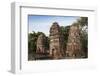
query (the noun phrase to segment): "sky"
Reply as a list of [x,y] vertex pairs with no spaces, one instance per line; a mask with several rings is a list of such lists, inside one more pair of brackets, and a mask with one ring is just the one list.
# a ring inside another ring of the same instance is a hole
[[67,26],[71,25],[74,21],[75,23],[78,18],[79,20],[79,16],[55,16],[41,15],[28,15],[28,21],[29,33],[33,31],[37,32],[41,32],[45,33],[46,36],[49,36],[49,30],[52,25],[52,23],[56,22],[61,26]]

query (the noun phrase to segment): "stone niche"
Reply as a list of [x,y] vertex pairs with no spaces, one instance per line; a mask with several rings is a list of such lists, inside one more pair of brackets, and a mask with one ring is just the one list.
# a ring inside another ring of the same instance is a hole
[[62,36],[59,24],[56,22],[54,22],[51,27],[50,30],[50,45],[49,43],[50,46],[49,53],[52,58],[53,56],[53,59],[59,59],[63,57],[62,54],[63,56],[63,47]]
[[45,47],[46,41],[46,36],[44,34],[40,34],[38,37],[37,42],[37,48],[36,53],[46,53],[47,52],[46,49],[46,45]]
[[80,39],[80,33],[79,26],[77,25],[72,25],[70,28],[69,33],[67,45],[66,56],[68,57],[77,58],[81,58],[83,56],[82,45]]

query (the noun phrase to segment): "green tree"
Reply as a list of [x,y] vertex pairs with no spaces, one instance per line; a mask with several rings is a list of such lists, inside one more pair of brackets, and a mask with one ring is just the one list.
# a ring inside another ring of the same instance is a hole
[[68,40],[68,38],[70,26],[61,26],[61,28],[60,26],[61,30],[63,41],[64,45],[63,46],[66,50],[66,44]]
[[77,20],[77,24],[78,23],[83,27],[84,26],[88,26],[88,17],[79,17],[81,18]]
[[49,50],[49,46],[50,40],[48,36],[47,35],[45,45],[47,50]]
[[88,17],[80,17],[79,21],[78,19],[77,22],[79,24],[80,30],[80,35],[82,44],[82,48],[85,53],[85,57],[87,57],[88,53]]

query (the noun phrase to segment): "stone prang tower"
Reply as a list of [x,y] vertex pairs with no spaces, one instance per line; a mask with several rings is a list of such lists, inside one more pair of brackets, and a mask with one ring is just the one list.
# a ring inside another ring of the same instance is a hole
[[40,34],[38,37],[37,41],[37,45],[36,49],[37,47],[36,53],[46,53],[46,44],[45,46],[46,42],[46,36],[44,34]]
[[50,52],[50,56],[54,58],[52,59],[58,59],[62,58],[63,52],[63,44],[61,30],[59,24],[56,22],[54,22],[51,27],[50,30],[50,45],[49,43],[50,47],[50,50],[49,48]]
[[69,33],[67,46],[66,55],[73,58],[81,58],[83,55],[84,54],[82,50],[82,45],[80,39],[80,33],[79,26],[77,25],[72,25],[70,28]]

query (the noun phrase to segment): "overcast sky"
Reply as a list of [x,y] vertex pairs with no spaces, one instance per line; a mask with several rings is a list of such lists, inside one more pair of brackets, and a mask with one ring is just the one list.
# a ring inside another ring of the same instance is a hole
[[54,16],[40,15],[30,15],[29,14],[28,19],[29,33],[33,31],[38,32],[39,31],[45,33],[46,36],[50,35],[49,34],[49,30],[53,22],[58,22],[60,26],[66,26],[70,25],[74,22],[76,22],[76,20],[80,17],[76,16]]

